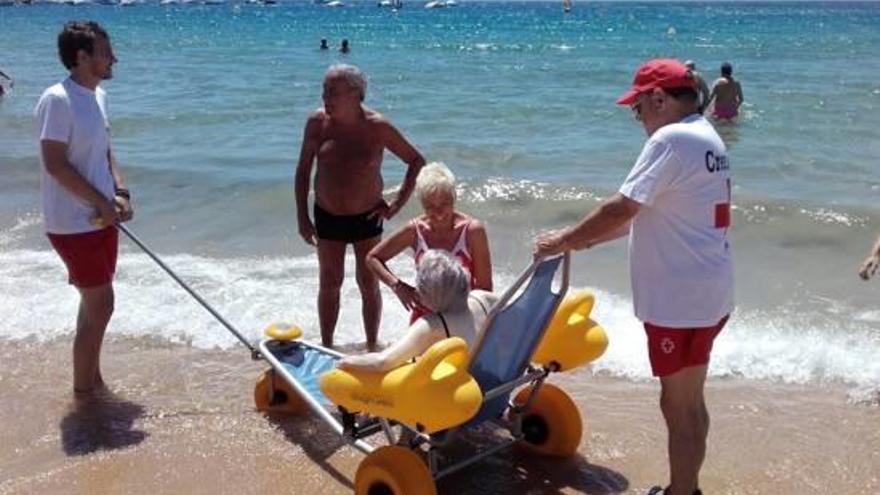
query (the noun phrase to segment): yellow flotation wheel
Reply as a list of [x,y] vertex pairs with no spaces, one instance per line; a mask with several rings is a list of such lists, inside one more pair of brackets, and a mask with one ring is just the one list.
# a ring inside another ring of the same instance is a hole
[[[525,440],[524,444],[528,449],[543,455],[562,457],[572,456],[577,450],[583,433],[583,426],[578,408],[569,396],[563,390],[549,383],[543,383],[525,413],[522,420],[522,430]],[[525,404],[532,387],[528,387],[519,391],[514,400],[515,405]]]
[[420,457],[413,451],[407,448],[399,446],[383,446],[372,452],[360,463],[356,474],[354,491],[356,495],[437,495],[436,487],[431,473]]
[[302,330],[298,325],[279,322],[277,323],[273,323],[266,327],[263,332],[265,336],[278,341],[287,341],[299,338],[302,334]]
[[277,375],[273,368],[263,372],[257,379],[254,390],[254,401],[257,410],[261,412],[284,413],[299,413],[304,411],[308,408],[305,403],[300,397],[298,393],[281,377]]

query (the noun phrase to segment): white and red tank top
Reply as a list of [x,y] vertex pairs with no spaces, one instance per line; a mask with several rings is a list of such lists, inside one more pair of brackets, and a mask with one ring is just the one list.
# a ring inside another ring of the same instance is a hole
[[[471,288],[475,286],[474,269],[474,261],[467,248],[467,232],[471,221],[469,218],[461,228],[461,232],[454,246],[449,253],[458,260],[471,276]],[[423,235],[418,221],[414,219],[413,222],[416,232],[416,243],[414,247],[414,256],[417,267],[422,257],[427,250],[432,249],[428,244]]]

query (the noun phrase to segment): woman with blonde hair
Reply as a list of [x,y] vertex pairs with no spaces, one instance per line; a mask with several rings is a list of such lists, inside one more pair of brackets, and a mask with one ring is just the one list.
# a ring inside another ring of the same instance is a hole
[[412,311],[412,321],[426,313],[417,290],[390,271],[386,263],[407,248],[412,248],[417,267],[425,252],[430,249],[445,250],[460,262],[470,276],[470,288],[491,291],[493,286],[490,254],[485,226],[482,222],[455,209],[456,192],[454,175],[444,163],[434,162],[423,167],[416,180],[416,194],[422,205],[424,213],[406,223],[388,237],[384,239],[367,254],[367,264],[380,280],[392,289],[406,309]]

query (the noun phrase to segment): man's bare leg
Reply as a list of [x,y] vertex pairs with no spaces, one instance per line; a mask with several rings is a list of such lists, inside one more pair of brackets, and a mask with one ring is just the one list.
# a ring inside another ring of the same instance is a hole
[[77,327],[73,347],[74,391],[82,393],[90,393],[104,385],[100,370],[100,355],[103,337],[114,309],[114,294],[112,284],[108,283],[99,287],[78,289],[81,296],[77,320]]
[[319,320],[321,331],[322,345],[329,348],[333,347],[333,338],[336,324],[338,319],[340,292],[344,276],[344,262],[346,243],[337,241],[318,239],[317,246],[319,265],[319,283],[318,306]]
[[671,483],[667,493],[673,495],[690,495],[698,488],[699,474],[705,455],[709,424],[709,415],[705,404],[703,392],[708,365],[685,368],[671,375],[661,378],[661,409],[668,428],[668,451]]
[[356,267],[356,277],[362,298],[362,315],[366,337],[366,343],[368,351],[378,351],[378,331],[381,319],[382,305],[381,294],[377,277],[368,267],[365,260],[368,252],[379,243],[381,237],[377,237],[355,243]]

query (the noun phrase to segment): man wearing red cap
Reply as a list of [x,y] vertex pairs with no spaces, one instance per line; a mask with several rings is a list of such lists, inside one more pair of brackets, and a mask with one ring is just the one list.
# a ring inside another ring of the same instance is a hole
[[537,239],[534,252],[541,256],[582,249],[628,234],[635,315],[644,323],[652,371],[661,381],[661,408],[668,430],[668,448],[671,484],[666,488],[655,487],[648,493],[682,495],[699,494],[698,475],[705,455],[709,421],[703,391],[713,340],[724,326],[733,307],[733,274],[727,234],[730,217],[730,190],[729,163],[725,145],[710,123],[697,113],[698,101],[694,77],[685,65],[673,59],[657,59],[646,62],[637,70],[631,87],[616,103],[630,106],[650,137],[620,190],[574,226],[543,234]]

